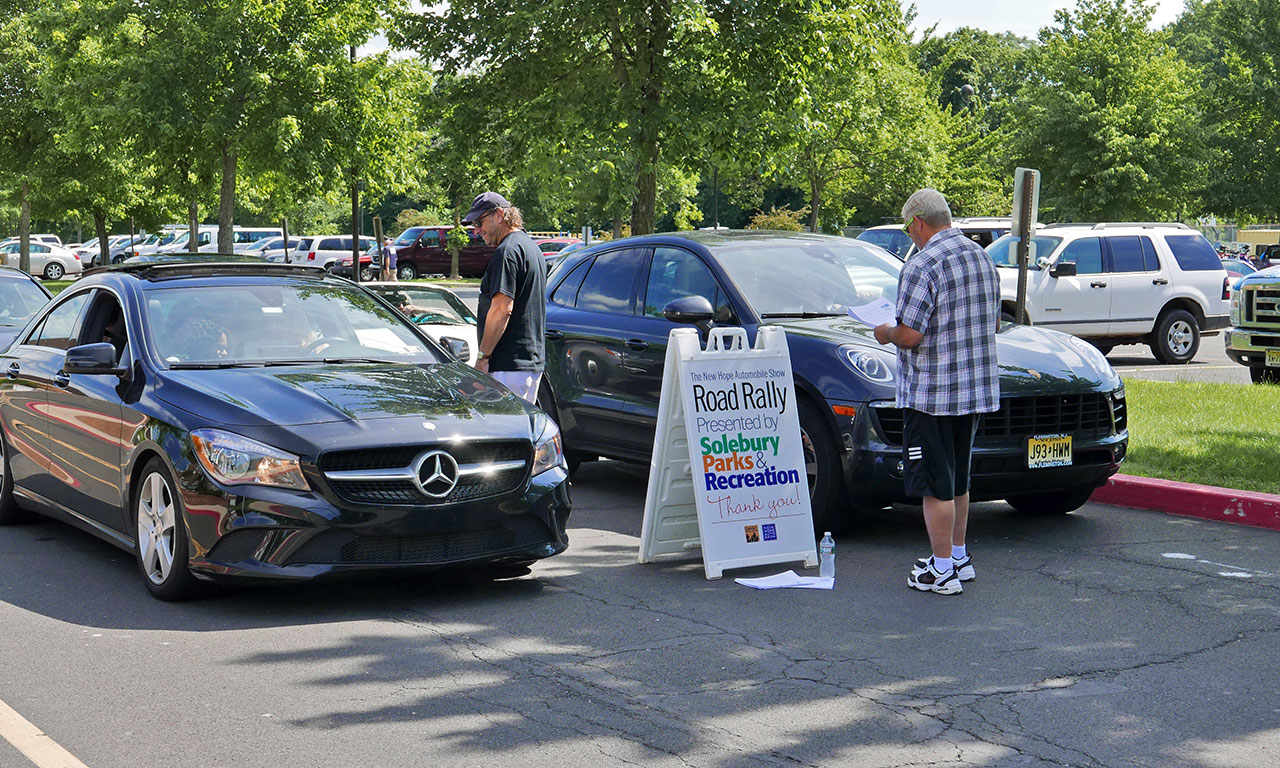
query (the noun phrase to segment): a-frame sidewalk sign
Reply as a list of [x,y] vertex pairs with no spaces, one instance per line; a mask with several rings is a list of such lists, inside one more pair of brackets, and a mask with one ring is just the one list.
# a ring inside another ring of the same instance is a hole
[[766,326],[758,329],[754,348],[742,328],[712,328],[704,350],[697,331],[689,327],[671,330],[667,349],[638,560],[648,564],[655,556],[701,549],[707,579],[718,579],[728,569],[776,563],[803,562],[807,568],[818,564],[790,358],[783,329]]

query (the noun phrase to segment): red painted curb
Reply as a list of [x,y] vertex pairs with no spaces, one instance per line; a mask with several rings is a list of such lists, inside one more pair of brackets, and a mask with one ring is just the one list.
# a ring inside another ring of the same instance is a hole
[[1106,485],[1095,490],[1089,501],[1131,508],[1146,509],[1199,518],[1280,530],[1280,495],[1228,489],[1204,485],[1117,474],[1110,478]]

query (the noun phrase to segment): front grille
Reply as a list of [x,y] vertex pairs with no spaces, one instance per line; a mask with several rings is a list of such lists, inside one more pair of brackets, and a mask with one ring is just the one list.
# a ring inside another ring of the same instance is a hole
[[1250,346],[1257,347],[1280,347],[1280,336],[1268,335],[1252,335],[1250,338]]
[[[1106,394],[1096,392],[1072,395],[1002,398],[998,412],[980,414],[975,446],[992,447],[1009,445],[1011,441],[1019,441],[1029,436],[1066,433],[1071,434],[1078,440],[1091,440],[1109,436],[1122,427],[1118,424],[1113,428],[1112,410]],[[895,408],[873,408],[879,430],[887,445],[900,446],[904,429],[902,410]],[[1123,408],[1123,401],[1118,401],[1119,408]]]
[[362,536],[348,531],[332,530],[319,533],[287,558],[287,564],[396,565],[426,565],[451,563],[497,555],[551,541],[550,532],[544,524],[534,518],[520,517],[511,520],[500,527],[489,530],[418,536]]
[[1251,324],[1280,326],[1280,287],[1268,285],[1251,286],[1247,285],[1242,287],[1243,301],[1243,318],[1245,323]]
[[[1021,472],[1029,469],[1026,455],[1010,455],[1008,456],[982,457],[974,456],[971,463],[971,475],[985,475]],[[1108,449],[1098,449],[1073,453],[1072,467],[1105,466],[1111,464],[1113,459],[1112,452]]]
[[448,496],[438,499],[426,496],[413,480],[377,480],[328,478],[329,483],[340,497],[348,502],[362,504],[390,504],[433,505],[457,503],[509,493],[523,486],[531,459],[531,445],[526,441],[478,441],[476,442],[409,446],[332,452],[322,455],[317,463],[322,472],[357,471],[408,469],[422,453],[436,449],[448,451],[459,465],[514,461],[523,461],[523,468],[506,470],[493,475],[463,475]]

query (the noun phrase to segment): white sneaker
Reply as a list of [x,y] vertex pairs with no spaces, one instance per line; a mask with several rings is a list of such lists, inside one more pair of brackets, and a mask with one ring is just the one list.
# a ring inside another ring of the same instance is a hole
[[955,569],[953,568],[944,573],[939,573],[930,565],[920,571],[913,569],[907,581],[909,587],[922,591],[933,592],[944,595],[961,594],[963,590],[960,579]]
[[[972,557],[971,554],[962,559],[953,561],[953,566],[958,576],[961,581],[970,581],[976,579],[976,572],[972,564]],[[928,567],[929,561],[929,557],[924,557],[917,560],[913,571],[923,571]]]

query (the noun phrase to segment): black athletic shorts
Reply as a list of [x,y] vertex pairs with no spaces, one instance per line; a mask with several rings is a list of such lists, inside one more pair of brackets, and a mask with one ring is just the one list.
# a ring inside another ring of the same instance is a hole
[[904,465],[904,484],[907,495],[917,498],[928,496],[944,501],[968,493],[970,481],[970,458],[979,415],[938,416],[911,409],[904,409],[903,457]]

